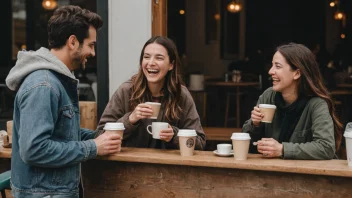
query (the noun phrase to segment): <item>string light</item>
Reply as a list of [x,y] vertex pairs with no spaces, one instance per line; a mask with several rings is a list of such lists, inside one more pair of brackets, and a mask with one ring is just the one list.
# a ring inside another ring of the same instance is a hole
[[241,4],[237,3],[233,0],[233,1],[230,2],[227,7],[227,10],[232,13],[236,13],[240,11],[241,11],[242,7]]
[[43,0],[42,3],[43,8],[47,10],[52,10],[56,8],[57,6],[57,1],[55,0]]

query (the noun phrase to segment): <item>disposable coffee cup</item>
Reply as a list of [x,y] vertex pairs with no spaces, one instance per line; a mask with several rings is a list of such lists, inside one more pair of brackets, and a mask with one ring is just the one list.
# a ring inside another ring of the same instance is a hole
[[197,134],[195,130],[189,129],[180,129],[177,135],[179,139],[179,143],[180,151],[181,156],[193,156],[194,154],[194,150],[196,142],[196,138]]
[[111,123],[106,123],[104,127],[105,132],[110,133],[115,133],[120,135],[121,137],[121,139],[123,139],[123,135],[125,128],[123,123],[117,122],[109,122]]
[[231,137],[232,141],[233,147],[234,156],[235,160],[247,160],[247,157],[250,143],[250,139],[251,139],[248,133],[233,133]]
[[271,123],[273,119],[276,109],[276,106],[271,104],[259,104],[259,106],[260,112],[264,114],[264,117],[263,117],[261,122],[267,123]]
[[152,108],[153,113],[151,117],[148,118],[152,119],[157,119],[160,109],[161,105],[161,103],[153,102],[147,102],[144,104],[147,104],[151,106]]
[[230,144],[217,144],[217,152],[220,154],[229,154],[231,153],[232,145]]
[[347,124],[346,127],[344,134],[345,139],[346,143],[346,151],[348,164],[349,168],[352,168],[352,122],[351,122]]

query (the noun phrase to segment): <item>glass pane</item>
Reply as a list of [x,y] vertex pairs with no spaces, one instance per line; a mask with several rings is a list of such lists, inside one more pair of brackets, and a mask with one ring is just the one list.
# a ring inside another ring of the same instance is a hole
[[12,46],[12,59],[15,60],[17,55],[17,52],[22,49],[26,49],[26,11],[25,0],[13,0],[12,2],[12,6],[13,14],[12,12],[13,24],[13,30],[12,35],[13,33]]

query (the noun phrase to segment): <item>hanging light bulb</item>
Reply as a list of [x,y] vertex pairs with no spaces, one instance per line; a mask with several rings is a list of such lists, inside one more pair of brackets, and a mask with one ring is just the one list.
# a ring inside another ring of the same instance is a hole
[[56,8],[57,6],[57,1],[55,0],[43,0],[42,3],[43,8],[47,10],[52,10]]
[[345,18],[345,14],[342,12],[341,11],[337,11],[334,16],[335,20],[343,20]]
[[332,2],[331,1],[329,5],[331,6],[329,7],[333,7],[337,4],[333,1]]
[[241,11],[242,6],[240,5],[242,4],[236,3],[234,0],[228,4],[227,9],[229,12],[234,13]]

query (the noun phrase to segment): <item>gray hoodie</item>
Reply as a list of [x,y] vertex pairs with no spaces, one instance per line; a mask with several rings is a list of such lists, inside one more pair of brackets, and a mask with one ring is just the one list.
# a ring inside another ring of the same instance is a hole
[[75,77],[65,64],[49,51],[47,48],[42,47],[36,51],[22,51],[18,52],[17,60],[16,64],[10,71],[6,79],[6,83],[9,89],[14,91],[18,90],[22,82],[26,76],[34,71],[44,69],[52,70],[59,73],[69,77],[75,80],[77,80]]

